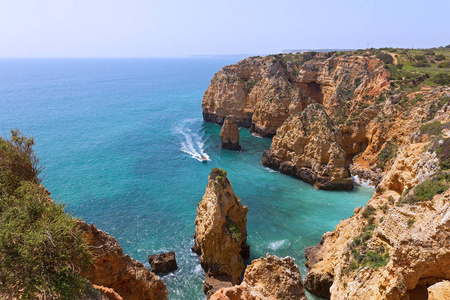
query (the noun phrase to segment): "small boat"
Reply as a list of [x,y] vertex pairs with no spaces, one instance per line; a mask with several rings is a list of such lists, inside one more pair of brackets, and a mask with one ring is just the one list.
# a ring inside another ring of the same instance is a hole
[[202,162],[207,162],[207,158],[204,156],[201,157]]

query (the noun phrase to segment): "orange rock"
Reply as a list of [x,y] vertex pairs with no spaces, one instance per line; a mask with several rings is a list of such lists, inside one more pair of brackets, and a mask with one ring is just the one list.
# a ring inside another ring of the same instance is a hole
[[[249,209],[242,204],[240,200],[234,193],[230,181],[228,180],[226,171],[218,168],[213,168],[209,176],[209,181],[204,195],[197,208],[197,216],[195,222],[195,243],[193,249],[196,253],[200,254],[200,262],[207,275],[221,281],[228,281],[234,284],[238,284],[244,268],[243,258],[248,258],[249,252],[249,247],[246,243],[247,236],[246,223],[246,215]],[[212,280],[211,283],[205,286],[205,292],[211,292],[216,284]]]
[[274,300],[278,299],[293,300],[307,300],[304,289],[302,279],[294,259],[289,257],[281,258],[267,254],[265,258],[262,258],[252,261],[251,265],[247,267],[243,281],[240,285],[227,288],[223,288],[215,293],[209,300]]
[[141,263],[133,259],[128,255],[124,255],[119,243],[115,238],[98,229],[92,224],[89,225],[85,222],[79,221],[78,226],[83,232],[90,246],[94,262],[91,266],[86,274],[91,282],[96,285],[111,288],[125,300],[162,300],[167,299],[167,290],[164,284],[159,277],[152,273]]

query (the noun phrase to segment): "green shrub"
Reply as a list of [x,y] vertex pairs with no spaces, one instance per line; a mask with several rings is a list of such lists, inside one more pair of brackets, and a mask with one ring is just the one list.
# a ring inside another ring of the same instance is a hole
[[435,84],[442,85],[449,85],[450,83],[450,74],[444,73],[437,73],[431,77],[431,81],[435,83]]
[[2,258],[0,260],[1,292],[13,296],[20,296],[24,299],[32,299],[42,291],[48,291],[47,296],[63,299],[76,299],[83,294],[87,287],[88,281],[79,275],[80,271],[86,271],[92,260],[82,233],[76,227],[75,221],[66,215],[63,205],[59,203],[55,205],[48,197],[44,190],[37,183],[23,182],[13,195],[3,196],[1,201],[2,209],[0,216],[0,251]]
[[435,195],[440,194],[447,190],[449,186],[445,177],[435,176],[435,178],[429,179],[418,185],[414,187],[412,193],[408,193],[401,198],[399,202],[401,204],[415,204],[419,202],[423,202],[427,201],[432,200]]
[[450,68],[450,61],[443,61],[445,62],[441,62],[438,66],[438,68]]
[[385,214],[386,214],[389,208],[387,204],[385,202],[385,204],[379,207],[381,211]]
[[376,58],[380,59],[382,61],[387,64],[392,64],[393,62],[393,58],[390,54],[386,53],[381,53],[383,52],[376,54]]
[[413,65],[414,67],[418,67],[422,68],[427,67],[431,67],[431,65],[426,62],[422,61],[417,61],[419,62],[415,62]]
[[436,62],[437,61],[442,61],[446,59],[445,55],[441,54],[437,55],[435,57]]
[[76,299],[81,297],[88,287],[88,280],[80,276],[80,272],[86,270],[91,262],[91,255],[83,235],[77,228],[75,221],[71,216],[67,216],[61,203],[54,203],[47,193],[45,189],[40,186],[38,176],[40,170],[37,165],[38,160],[34,153],[33,148],[34,141],[21,135],[19,131],[13,130],[11,140],[0,139],[0,179],[1,183],[0,206],[0,294],[8,298],[35,299],[43,296],[49,299]]
[[38,177],[42,169],[42,168],[38,166],[39,160],[33,150],[34,140],[23,136],[18,129],[14,130],[11,130],[11,136],[10,140],[6,140],[0,137],[0,195],[11,193],[20,186],[21,181],[30,181],[38,183],[39,181]]
[[239,243],[242,241],[242,233],[237,223],[233,221],[227,217],[226,220],[226,225],[229,233],[232,239],[233,239]]
[[349,245],[350,252],[352,253],[348,267],[344,271],[347,275],[351,272],[360,268],[361,267],[365,267],[367,266],[374,269],[385,266],[389,260],[389,254],[383,246],[378,247],[374,250],[370,250],[367,246],[367,242],[372,238],[373,232],[375,228],[375,224],[365,228],[366,231],[357,236],[353,240]]
[[442,124],[438,121],[433,121],[435,122],[428,123],[422,126],[421,126],[420,130],[422,134],[436,135],[440,135],[442,132]]
[[363,212],[362,215],[366,219],[370,217],[374,214],[376,209],[371,205],[370,204],[365,207]]
[[424,55],[418,54],[420,55],[414,55],[414,59],[418,61],[426,61],[426,59]]

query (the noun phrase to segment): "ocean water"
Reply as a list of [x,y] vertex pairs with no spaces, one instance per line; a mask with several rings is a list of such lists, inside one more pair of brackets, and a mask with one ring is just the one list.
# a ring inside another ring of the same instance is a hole
[[[269,254],[294,257],[304,277],[306,273],[303,249],[318,243],[323,233],[334,229],[341,219],[351,216],[355,207],[364,205],[373,193],[373,188],[357,186],[352,192],[329,192],[316,190],[306,183],[261,166],[262,152],[270,147],[271,140],[252,136],[247,129],[241,129],[241,152],[220,149],[219,126],[202,122],[201,107],[202,96],[215,72],[225,65],[238,62],[232,59],[182,58],[176,59],[0,59],[0,136],[7,137],[11,128],[18,128],[27,135],[35,138],[37,152],[45,169],[43,183],[55,198],[67,204],[66,210],[116,237],[126,253],[149,266],[146,255],[175,250],[179,269],[173,273],[162,277],[169,290],[169,299],[205,299],[201,288],[204,277],[197,255],[191,252],[197,204],[203,196],[211,168],[220,167],[226,170],[235,192],[249,208],[247,227],[252,260]],[[201,163],[198,158],[203,155],[209,158],[208,163]]]

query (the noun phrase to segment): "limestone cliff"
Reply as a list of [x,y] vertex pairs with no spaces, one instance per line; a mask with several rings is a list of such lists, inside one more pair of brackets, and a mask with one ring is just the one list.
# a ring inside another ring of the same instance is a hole
[[118,242],[115,238],[102,231],[97,229],[93,224],[89,225],[83,221],[79,221],[78,226],[83,232],[90,246],[90,250],[93,256],[93,264],[85,275],[92,283],[96,285],[113,289],[111,293],[115,292],[121,296],[124,300],[162,300],[167,299],[167,291],[166,287],[160,278],[151,272],[141,263],[123,254],[123,251]]
[[264,152],[262,163],[267,166],[273,168],[278,169],[283,173],[295,176],[313,185],[317,188],[331,190],[337,189],[344,190],[352,190],[353,184],[348,167],[346,163],[346,154],[342,147],[342,135],[333,123],[326,113],[322,105],[318,104],[311,104],[302,113],[289,117],[277,131],[276,135],[273,139],[270,150]]
[[216,292],[210,299],[213,300],[274,300],[278,299],[293,300],[307,300],[304,289],[302,279],[294,259],[289,257],[281,258],[267,254],[265,258],[261,257],[261,259],[253,260],[250,266],[246,269],[243,281],[240,285],[228,288],[224,288]]
[[[228,281],[233,284],[238,284],[244,269],[244,264],[243,260],[249,257],[249,247],[246,243],[247,236],[246,221],[246,215],[249,209],[242,204],[240,200],[234,193],[230,182],[225,171],[218,168],[213,168],[209,176],[209,181],[204,195],[197,208],[197,216],[195,222],[195,238],[193,250],[200,255],[200,262],[208,277],[212,277],[221,281]],[[208,288],[204,292],[211,292]]]
[[[440,136],[428,143],[426,139],[427,133],[418,133],[421,137],[411,134],[411,138],[420,142],[407,144],[399,148],[394,162],[378,186],[374,195],[365,208],[356,208],[354,216],[340,222],[333,232],[326,233],[319,244],[306,250],[308,273],[305,279],[305,287],[319,296],[334,299],[400,299],[405,296],[408,300],[419,294],[426,294],[426,287],[450,277],[450,176],[447,170],[449,152],[443,147],[438,150],[437,145],[446,145],[450,135],[448,129],[444,128]],[[438,119],[448,124],[449,112],[443,111],[427,124],[436,124]]]
[[353,56],[347,57],[334,55],[329,53],[273,55],[264,57],[251,57],[231,66],[227,66],[215,74],[209,86],[204,95],[202,105],[204,121],[222,124],[226,115],[234,115],[239,126],[251,127],[251,131],[264,136],[273,136],[277,130],[290,115],[299,113],[311,103],[318,103],[323,104],[327,113],[332,113],[337,119],[345,117],[351,107],[356,105],[357,101],[349,101],[352,97],[359,99],[366,95],[378,96],[389,85],[388,78],[389,73],[382,67],[377,59],[363,56]]
[[238,150],[242,147],[239,144],[239,129],[237,125],[233,116],[227,116],[224,121],[220,134],[221,140],[221,147],[227,149],[234,150]]
[[[248,58],[235,65],[225,67],[215,75],[203,99],[203,114],[206,121],[221,123],[226,115],[234,114],[239,125],[249,127],[252,132],[265,136],[274,136],[271,149],[264,153],[263,164],[303,179],[319,187],[321,183],[331,184],[334,180],[348,180],[349,164],[354,175],[371,180],[377,185],[375,194],[365,207],[355,209],[355,215],[340,222],[333,232],[324,234],[319,244],[306,250],[308,272],[304,285],[314,293],[325,298],[340,299],[410,299],[427,294],[427,287],[449,279],[450,224],[448,220],[450,175],[450,87],[446,87],[450,78],[448,72],[436,70],[436,75],[431,75],[414,65],[414,59],[406,49],[391,55],[385,51],[370,49],[346,53],[307,53]],[[435,66],[430,55],[429,62]]]

